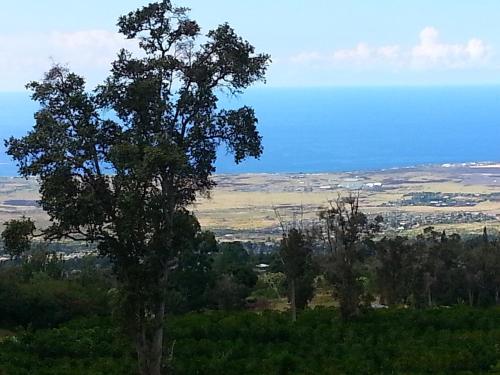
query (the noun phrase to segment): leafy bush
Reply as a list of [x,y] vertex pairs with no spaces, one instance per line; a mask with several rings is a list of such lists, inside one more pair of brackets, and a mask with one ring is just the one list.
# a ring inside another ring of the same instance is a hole
[[29,331],[19,336],[8,339],[1,343],[0,358],[0,373],[12,375],[55,375],[72,374],[79,375],[88,374],[117,375],[133,373],[136,365],[130,345],[117,329],[111,325],[108,319],[98,318],[74,321],[62,327],[33,332]]
[[80,316],[85,316],[97,314],[106,314],[109,310],[108,305],[107,286],[96,284],[85,285],[75,280],[54,280],[44,273],[37,273],[27,282],[21,282],[22,276],[17,275],[15,270],[0,272],[0,325],[7,326],[31,326],[35,328],[52,327]]

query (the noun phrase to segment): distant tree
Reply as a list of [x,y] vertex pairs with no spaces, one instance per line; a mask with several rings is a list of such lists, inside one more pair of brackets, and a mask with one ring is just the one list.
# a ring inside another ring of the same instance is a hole
[[258,280],[258,276],[254,268],[254,264],[250,255],[241,242],[227,242],[219,244],[219,250],[215,257],[213,264],[213,268],[217,279],[214,289],[211,294],[213,302],[220,308],[236,309],[244,306],[245,300],[251,293]]
[[11,220],[4,223],[5,228],[2,232],[1,236],[3,241],[4,249],[12,258],[17,258],[31,249],[31,240],[36,228],[34,223],[31,219],[23,217],[21,220]]
[[57,280],[63,278],[64,270],[64,261],[62,255],[58,255],[57,253],[48,250],[48,243],[35,243],[33,248],[25,258],[22,265],[22,269],[25,280],[30,280],[36,273],[44,273],[49,277]]
[[265,272],[260,278],[264,284],[268,286],[275,294],[276,298],[282,298],[282,291],[284,287],[286,281],[286,277],[284,273],[278,272]]
[[443,239],[443,234],[434,230],[434,227],[428,227],[424,229],[423,234],[417,235],[418,250],[418,254],[417,254],[421,268],[420,272],[422,277],[424,292],[428,307],[432,307],[434,304],[434,295],[433,290],[438,284],[439,270],[443,267],[439,255],[439,251],[440,243]]
[[218,248],[219,250],[215,257],[214,262],[214,267],[217,273],[221,274],[224,273],[230,273],[237,269],[244,267],[252,267],[252,264],[250,262],[250,255],[241,242],[236,241],[234,242],[224,242],[220,243]]
[[296,280],[295,287],[295,298],[296,308],[299,310],[304,310],[309,304],[314,297],[315,287],[315,278],[317,275],[316,269],[313,264],[309,259],[306,263],[306,269],[305,273],[301,277]]
[[378,291],[381,297],[381,302],[390,306],[400,303],[405,299],[406,293],[408,271],[406,268],[406,260],[409,254],[411,245],[408,244],[408,238],[398,236],[394,238],[389,238],[385,237],[375,244],[375,283]]
[[212,254],[218,252],[218,247],[217,242],[213,233],[206,231],[202,231],[199,223],[195,216],[186,211],[181,215],[177,214],[176,227],[173,243],[174,248],[183,249],[180,253],[177,266],[172,272],[168,285],[167,301],[169,302],[169,312],[178,313],[201,310],[209,305],[208,295],[209,288],[213,287],[216,275],[212,266]]
[[330,208],[321,212],[320,217],[324,224],[324,230],[325,236],[324,241],[329,255],[328,262],[324,265],[327,277],[334,287],[334,294],[340,305],[341,316],[345,319],[350,319],[358,315],[361,299],[364,289],[361,280],[362,275],[361,271],[365,255],[363,251],[363,241],[379,231],[382,217],[378,216],[371,222],[359,208],[359,196],[350,195],[346,197],[341,197],[330,203]]
[[[177,266],[181,249],[173,245],[176,229],[176,215],[195,200],[198,194],[207,194],[214,185],[212,177],[217,151],[224,144],[237,163],[248,157],[259,157],[262,151],[261,140],[256,128],[257,119],[252,108],[245,106],[234,110],[218,108],[218,95],[223,91],[235,96],[257,81],[263,80],[269,61],[269,55],[255,53],[254,47],[239,37],[228,24],[224,24],[200,38],[200,26],[188,17],[188,9],[173,6],[169,0],[153,3],[121,17],[118,22],[119,30],[127,39],[137,39],[142,50],[138,57],[125,50],[120,51],[106,82],[90,95],[86,90],[84,79],[60,66],[54,66],[42,80],[28,85],[40,107],[35,116],[36,123],[33,130],[21,139],[10,138],[6,143],[10,155],[17,161],[21,176],[38,176],[40,183],[41,205],[51,218],[51,226],[42,231],[47,239],[65,238],[97,242],[100,253],[110,258],[124,294],[136,346],[141,374],[156,375],[162,371],[163,330],[169,277]],[[111,110],[116,117],[104,118],[104,110]],[[21,246],[20,242],[11,248],[16,254]],[[7,226],[7,233],[12,232],[17,224]]]
[[473,239],[467,242],[461,255],[460,261],[462,276],[466,283],[467,297],[469,305],[490,305],[499,303],[500,281],[500,244],[496,241],[491,241],[483,235],[482,238]]
[[209,295],[216,308],[223,310],[234,310],[241,309],[245,304],[245,299],[249,294],[249,289],[232,274],[223,274],[218,276],[218,277],[213,288],[209,293]]
[[500,243],[497,239],[490,248],[487,259],[486,258],[487,269],[486,271],[488,276],[496,305],[500,305]]
[[280,248],[280,255],[282,260],[288,288],[288,295],[291,307],[292,321],[296,321],[297,317],[297,308],[302,309],[307,306],[308,301],[312,298],[313,292],[313,278],[310,271],[311,265],[312,248],[311,243],[303,229],[292,228],[284,232]]
[[457,234],[448,235],[443,231],[439,242],[434,250],[437,254],[436,281],[433,287],[433,292],[437,303],[447,305],[456,304],[463,294],[463,280],[459,275],[459,258],[464,246],[464,242],[461,237]]
[[494,295],[494,299],[496,306],[500,305],[500,242],[496,241],[491,251],[489,260],[487,261],[488,267],[488,271],[487,269],[488,274],[491,279],[491,283]]

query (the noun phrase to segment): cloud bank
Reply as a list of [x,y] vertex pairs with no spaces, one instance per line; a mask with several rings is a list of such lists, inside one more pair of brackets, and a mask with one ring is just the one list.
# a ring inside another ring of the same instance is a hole
[[71,69],[82,75],[103,79],[118,51],[122,48],[135,49],[135,43],[127,40],[117,33],[105,30],[86,30],[72,32],[60,32],[56,31],[48,33],[13,35],[0,35],[0,85],[3,90],[20,90],[26,82],[40,78],[43,72],[47,70],[53,62],[69,65]]
[[472,38],[463,43],[454,44],[441,41],[439,32],[436,28],[428,26],[419,33],[419,40],[416,45],[406,48],[398,44],[375,46],[371,46],[363,42],[358,43],[355,47],[348,49],[338,49],[328,53],[320,52],[303,52],[291,57],[289,61],[295,64],[303,64],[344,66],[351,67],[355,66],[362,67],[384,67],[422,69],[449,69],[472,68],[485,65],[489,60],[491,53],[491,47],[482,40],[477,38]]
[[[292,56],[274,57],[268,81],[287,84],[294,81],[304,85],[328,82],[347,82],[373,79],[373,72],[387,73],[403,81],[412,81],[418,72],[425,72],[431,81],[442,76],[443,71],[454,75],[451,80],[463,81],[462,70],[467,69],[478,71],[485,77],[491,69],[497,69],[498,62],[493,55],[493,50],[484,40],[473,38],[457,43],[450,43],[443,40],[435,27],[424,27],[416,37],[414,45],[405,45],[394,43],[379,45],[371,45],[365,42],[360,42],[352,47],[327,51],[305,51]],[[107,76],[112,61],[121,47],[136,51],[136,42],[124,39],[120,34],[106,30],[96,29],[71,32],[63,32],[57,31],[44,33],[8,34],[0,34],[0,91],[22,91],[27,82],[40,79],[53,62],[69,65],[71,69],[89,79],[89,88],[100,82]],[[358,74],[366,72],[365,76]]]

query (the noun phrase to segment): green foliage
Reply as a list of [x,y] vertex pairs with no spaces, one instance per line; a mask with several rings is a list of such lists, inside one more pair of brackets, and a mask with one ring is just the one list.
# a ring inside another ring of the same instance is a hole
[[284,265],[286,277],[293,279],[300,277],[304,274],[308,258],[310,257],[312,251],[311,247],[307,242],[306,236],[300,229],[293,228],[285,233],[281,242],[280,253]]
[[296,309],[304,309],[313,296],[314,290],[313,286],[314,278],[314,274],[312,268],[312,243],[307,233],[301,229],[291,228],[284,233],[281,243],[279,253],[282,260],[288,288],[288,297],[291,305],[292,315],[292,320],[296,320]]
[[232,310],[244,307],[246,297],[250,295],[258,280],[257,274],[254,270],[254,265],[250,256],[246,250],[240,242],[230,242],[219,244],[219,251],[215,256],[213,266],[214,271],[217,276],[217,279],[213,288],[210,292],[210,297],[213,305],[221,309],[227,309]]
[[[278,272],[265,272],[259,276],[258,282],[256,286],[257,291],[261,293],[257,295],[264,295],[269,298],[281,298],[282,294],[286,291],[286,277],[284,273]],[[265,291],[269,291],[267,295],[265,295]]]
[[106,319],[90,319],[76,320],[59,328],[22,333],[18,336],[4,340],[0,345],[0,370],[9,375],[82,375],[86,374],[119,375],[133,373],[136,363],[130,342]]
[[209,297],[213,306],[222,310],[229,310],[229,311],[243,308],[245,303],[245,298],[250,295],[251,290],[243,284],[238,281],[233,275],[227,274],[223,274],[218,277],[213,288],[209,293]]
[[190,311],[198,311],[210,305],[209,292],[213,287],[215,282],[216,276],[212,266],[213,261],[212,254],[218,252],[218,245],[213,233],[206,231],[202,233],[199,229],[199,225],[194,216],[187,216],[190,220],[185,221],[183,225],[179,222],[177,223],[178,233],[175,238],[176,247],[184,249],[179,255],[179,259],[177,267],[171,274],[167,294],[169,310],[170,313],[182,313]]
[[[255,313],[243,312],[238,313],[214,312],[171,317],[168,322],[166,350],[171,357],[169,364],[175,374],[231,375],[274,374],[346,374],[350,375],[377,374],[483,374],[492,369],[500,360],[500,311],[496,309],[475,309],[459,307],[448,309],[436,309],[423,311],[407,310],[386,310],[369,312],[361,318],[347,322],[343,321],[336,310],[328,309],[305,310],[299,315],[296,323],[292,325],[287,314],[274,312]],[[107,318],[74,321],[55,329],[24,333],[0,343],[0,369],[7,374],[119,374],[134,373],[134,352],[131,344]]]
[[[118,19],[119,32],[128,39],[135,39],[142,51],[138,55],[122,49],[112,64],[110,74],[105,83],[89,94],[84,79],[61,66],[52,67],[41,81],[28,84],[33,100],[39,103],[35,126],[26,136],[17,139],[13,137],[6,141],[7,152],[17,162],[21,176],[38,176],[40,183],[41,206],[50,218],[51,225],[42,231],[47,239],[69,238],[96,242],[102,255],[109,256],[123,291],[121,300],[127,304],[127,315],[135,329],[142,372],[159,374],[161,351],[156,338],[162,329],[170,273],[177,265],[184,248],[175,244],[179,222],[186,218],[185,208],[195,201],[198,194],[207,194],[215,184],[212,178],[218,149],[224,145],[237,164],[248,157],[258,158],[262,154],[261,138],[257,129],[257,118],[253,109],[247,106],[233,109],[220,108],[218,96],[221,91],[236,95],[264,78],[271,58],[266,54],[258,54],[250,43],[239,37],[228,24],[221,25],[202,36],[198,24],[189,18],[189,9],[176,7],[168,0],[151,3]],[[21,244],[12,248],[15,254],[24,249],[23,241],[16,241]],[[16,238],[27,237],[23,227],[20,235],[15,230]],[[114,116],[105,117],[111,111]]]
[[250,256],[244,247],[240,242],[224,242],[219,245],[219,253],[216,255],[214,263],[214,269],[219,273],[229,273],[238,268],[247,266],[250,261]]
[[428,227],[418,238],[397,237],[384,239],[371,243],[375,253],[374,259],[367,261],[367,267],[371,268],[371,276],[374,282],[373,292],[380,297],[381,302],[391,305],[404,304],[416,307],[431,307],[437,305],[450,305],[466,303],[472,306],[488,306],[500,304],[500,242],[485,235],[464,240],[457,235],[447,236],[445,232],[439,233]]
[[31,238],[35,230],[35,224],[30,218],[23,218],[19,220],[11,220],[4,223],[5,229],[3,230],[1,235],[5,251],[12,257],[19,257],[31,249]]
[[291,324],[286,314],[266,312],[260,315],[249,313],[228,314],[216,313],[179,317],[170,322],[171,332],[170,341],[175,340],[173,367],[181,374],[199,373],[204,374],[329,374],[333,373],[350,374],[395,373],[415,374],[424,373],[445,373],[452,374],[469,371],[475,374],[490,368],[500,360],[500,351],[497,345],[500,335],[500,316],[498,310],[474,310],[461,308],[424,311],[393,310],[371,312],[361,319],[346,323],[342,321],[336,311],[328,309],[306,310],[299,315],[296,324]]
[[377,232],[383,219],[379,216],[371,220],[359,209],[359,196],[350,195],[346,197],[339,197],[336,201],[332,202],[330,208],[321,212],[320,215],[326,235],[325,242],[328,254],[322,263],[326,276],[333,287],[333,293],[340,306],[341,313],[344,319],[351,319],[360,313],[360,306],[365,294],[364,286],[362,281],[364,264],[366,256],[366,244],[373,234]]
[[373,267],[375,272],[374,281],[376,285],[376,289],[379,293],[381,302],[390,306],[403,302],[405,296],[409,293],[410,287],[408,284],[410,283],[408,271],[412,264],[410,264],[410,247],[405,238],[399,237],[389,238],[385,237],[381,240],[375,243],[375,257]]
[[59,280],[51,278],[49,274],[42,272],[33,273],[29,280],[25,280],[25,274],[18,267],[0,271],[0,326],[22,326],[26,327],[30,326],[35,328],[52,327],[80,316],[99,315],[109,314],[110,309],[108,299],[108,285],[97,281],[87,285],[82,285],[79,280]]
[[37,243],[32,246],[33,249],[23,258],[21,269],[25,280],[30,280],[36,273],[44,273],[53,279],[62,279],[64,268],[64,260],[54,252],[49,252],[45,243]]

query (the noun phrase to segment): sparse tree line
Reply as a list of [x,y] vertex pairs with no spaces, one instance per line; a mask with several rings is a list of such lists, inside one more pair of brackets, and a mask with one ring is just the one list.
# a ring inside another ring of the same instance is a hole
[[[240,242],[218,243],[213,233],[203,231],[194,216],[186,212],[177,218],[177,228],[173,243],[179,254],[179,262],[166,286],[165,292],[170,314],[219,309],[232,311],[248,307],[266,308],[266,302],[287,295],[293,322],[297,319],[297,311],[305,309],[314,297],[319,283],[331,296],[331,300],[338,305],[343,319],[350,320],[372,306],[424,308],[459,304],[486,307],[500,304],[500,241],[496,238],[490,238],[485,227],[483,235],[463,239],[457,234],[448,235],[429,227],[415,237],[385,236],[379,232],[383,217],[375,217],[372,221],[360,211],[357,197],[349,196],[333,201],[329,208],[320,212],[318,224],[307,228],[299,223],[283,225],[283,238],[275,251],[269,254],[250,254]],[[109,262],[91,272],[90,261],[82,260],[74,272],[42,243],[32,244],[28,239],[35,227],[29,219],[8,222],[2,236],[5,247],[16,261],[12,267],[4,267],[3,274],[9,273],[8,279],[26,283],[41,275],[54,280],[82,280],[90,284],[93,276],[107,280],[106,288],[117,288]],[[125,318],[129,312],[122,301],[124,291],[118,287],[116,296],[120,314]],[[257,270],[256,265],[263,262],[270,265],[264,273]]]
[[[413,238],[401,236],[384,236],[378,232],[383,217],[376,217],[371,221],[360,211],[357,197],[349,196],[334,201],[330,208],[321,212],[319,224],[308,228],[298,225],[285,228],[280,250],[281,259],[289,288],[289,297],[292,308],[292,319],[295,319],[294,306],[304,307],[314,296],[313,285],[316,277],[324,277],[331,285],[333,298],[338,302],[343,318],[349,319],[359,315],[361,309],[375,303],[388,307],[403,306],[418,308],[459,304],[474,306],[500,305],[500,240],[489,238],[486,227],[482,236],[463,239],[457,234],[448,235],[444,232],[437,232],[431,227],[424,229],[422,233]],[[308,292],[304,295],[297,294],[296,289]]]
[[[333,370],[351,374],[385,372],[419,373],[432,370],[448,374],[459,369],[475,372],[490,369],[500,357],[493,344],[498,341],[498,329],[492,330],[498,317],[496,310],[475,308],[498,304],[498,276],[500,241],[485,234],[464,240],[457,235],[448,236],[429,228],[417,237],[381,237],[377,230],[380,219],[369,222],[360,211],[355,197],[336,200],[321,216],[324,227],[305,228],[298,225],[285,228],[283,240],[272,254],[252,254],[239,242],[219,243],[211,232],[202,232],[193,215],[186,215],[182,230],[175,237],[175,242],[182,254],[167,287],[167,338],[163,346],[167,356],[163,367],[183,375],[204,370],[200,373],[280,373],[301,374],[313,367],[316,373],[328,373]],[[0,327],[18,327],[19,339],[0,343],[0,368],[37,373],[38,369],[54,374],[106,372],[111,373],[134,373],[131,335],[133,328],[129,326],[121,289],[109,263],[90,257],[69,263],[53,255],[43,243],[28,243],[22,253],[12,254],[15,260],[0,266]],[[257,307],[248,300],[274,300],[286,295],[289,299],[292,317],[276,312],[250,313],[241,311]],[[330,300],[338,302],[339,309],[306,308],[319,287],[330,292]],[[297,360],[296,351],[314,354],[314,362]],[[369,306],[375,301],[393,307],[386,311],[373,311]],[[263,262],[269,264],[269,270],[259,274],[254,266]],[[387,336],[387,342],[381,346],[368,343]],[[428,309],[453,304],[461,305],[452,309]],[[396,349],[389,344],[391,337],[399,341]],[[68,358],[79,367],[68,370]],[[441,356],[430,355],[437,349]],[[419,356],[407,356],[410,350]]]

